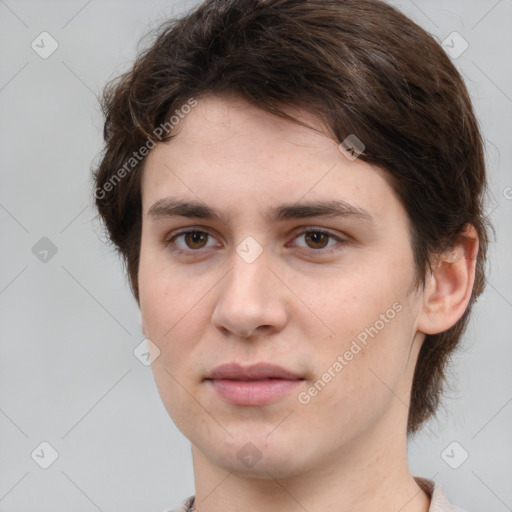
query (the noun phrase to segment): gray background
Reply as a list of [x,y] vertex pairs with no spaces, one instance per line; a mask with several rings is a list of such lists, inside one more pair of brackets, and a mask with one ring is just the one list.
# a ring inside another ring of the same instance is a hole
[[[163,19],[193,4],[158,1],[46,1],[0,0],[0,34],[2,49],[0,73],[1,155],[0,219],[2,247],[0,254],[0,512],[53,511],[162,511],[194,492],[190,445],[173,424],[160,401],[150,370],[135,358],[132,351],[143,340],[137,308],[115,253],[100,241],[101,231],[92,206],[90,171],[102,148],[102,121],[96,97],[106,81],[129,67],[141,36]],[[457,356],[444,409],[409,446],[412,474],[433,478],[444,486],[453,502],[471,512],[512,510],[512,389],[511,354],[512,282],[510,260],[512,249],[512,161],[510,137],[512,132],[512,0],[452,1],[405,0],[393,3],[441,41],[456,30],[469,42],[469,49],[454,61],[466,79],[486,141],[491,194],[488,212],[497,229],[497,242],[490,249],[491,269],[487,290],[477,305],[461,351]],[[48,31],[60,46],[48,59],[42,59],[30,46],[41,31]],[[31,250],[45,236],[57,247],[57,253],[43,262]],[[50,452],[36,448],[46,440],[60,455],[47,470],[38,465]],[[467,450],[469,458],[455,470],[462,457]]]

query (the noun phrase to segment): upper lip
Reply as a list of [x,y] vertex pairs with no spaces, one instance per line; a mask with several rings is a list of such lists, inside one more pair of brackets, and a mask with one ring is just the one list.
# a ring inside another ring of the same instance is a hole
[[207,376],[207,379],[215,380],[218,379],[241,380],[258,380],[270,378],[276,378],[290,380],[302,380],[302,377],[288,370],[276,365],[265,363],[260,363],[244,366],[234,363],[219,365]]

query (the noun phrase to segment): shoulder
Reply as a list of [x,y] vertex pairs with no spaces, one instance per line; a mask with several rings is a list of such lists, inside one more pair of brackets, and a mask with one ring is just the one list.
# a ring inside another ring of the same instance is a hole
[[431,500],[430,506],[428,512],[466,512],[466,511],[451,504],[441,485],[431,480],[419,477],[414,477],[419,486],[430,496]]
[[187,498],[182,502],[182,503],[164,511],[162,512],[187,512],[192,509],[194,502],[194,500],[195,496],[191,496]]

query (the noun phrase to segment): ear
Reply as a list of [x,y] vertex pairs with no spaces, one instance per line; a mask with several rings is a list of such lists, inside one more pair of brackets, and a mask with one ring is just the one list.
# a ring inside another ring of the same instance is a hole
[[479,246],[477,233],[474,227],[468,223],[448,251],[441,255],[437,260],[435,269],[432,274],[428,277],[423,294],[423,303],[422,310],[418,319],[418,331],[427,334],[436,334],[446,331],[458,321],[465,311],[470,300],[475,277],[476,261]]

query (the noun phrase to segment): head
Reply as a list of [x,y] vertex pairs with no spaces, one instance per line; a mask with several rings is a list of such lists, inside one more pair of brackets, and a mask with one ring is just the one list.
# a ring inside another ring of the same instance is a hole
[[[131,287],[140,307],[147,337],[161,350],[152,367],[161,396],[178,427],[205,452],[239,447],[250,441],[283,457],[315,429],[326,429],[344,445],[383,422],[404,416],[403,431],[413,435],[438,410],[448,361],[460,342],[474,302],[483,290],[489,227],[482,210],[486,183],[483,147],[478,126],[463,79],[433,37],[392,7],[378,0],[246,1],[206,1],[184,17],[163,23],[150,47],[139,55],[131,70],[108,84],[103,97],[105,150],[94,176],[96,204],[109,236],[125,262]],[[203,380],[215,365],[233,361],[271,361],[298,372],[303,380],[294,396],[261,408],[231,406],[214,396]],[[281,426],[273,447],[267,430],[282,418],[283,407],[296,413]],[[301,460],[330,449],[325,440],[312,441]],[[197,403],[212,403],[216,423]],[[343,215],[333,216],[332,206],[342,202]],[[324,232],[306,234],[307,226]]]

